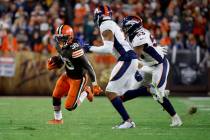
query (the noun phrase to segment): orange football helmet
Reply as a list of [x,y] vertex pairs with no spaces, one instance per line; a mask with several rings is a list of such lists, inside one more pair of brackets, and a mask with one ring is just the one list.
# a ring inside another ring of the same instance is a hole
[[62,47],[64,46],[72,43],[74,38],[74,33],[72,27],[71,27],[68,25],[60,25],[57,29],[56,31],[55,38],[57,42],[58,42],[61,47]]

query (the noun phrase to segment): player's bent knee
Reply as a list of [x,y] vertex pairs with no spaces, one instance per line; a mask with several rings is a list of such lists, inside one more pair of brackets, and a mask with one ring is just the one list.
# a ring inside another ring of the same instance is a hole
[[109,100],[112,100],[117,97],[117,93],[116,95],[115,93],[106,91],[105,94]]
[[72,111],[76,109],[77,108],[77,104],[73,105],[75,106],[65,106],[65,107],[68,111]]

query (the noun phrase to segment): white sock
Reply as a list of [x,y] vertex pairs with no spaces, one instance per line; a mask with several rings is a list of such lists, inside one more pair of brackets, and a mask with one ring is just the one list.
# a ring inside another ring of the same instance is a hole
[[171,117],[173,118],[179,118],[179,117],[177,113],[173,116]]
[[54,111],[54,116],[55,120],[62,120],[62,114],[61,110],[59,111]]
[[80,103],[81,104],[87,96],[87,92],[85,91],[84,90],[81,94],[79,99]]

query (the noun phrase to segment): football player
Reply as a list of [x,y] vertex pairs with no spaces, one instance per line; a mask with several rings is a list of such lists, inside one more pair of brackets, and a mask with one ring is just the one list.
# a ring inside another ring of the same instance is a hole
[[[122,29],[125,34],[126,38],[131,45],[134,49],[141,61],[140,61],[142,66],[150,68],[152,76],[152,83],[150,84],[152,88],[149,89],[150,93],[155,96],[153,96],[163,107],[170,115],[172,119],[172,124],[171,122],[170,126],[181,126],[182,122],[168,98],[166,98],[165,92],[165,88],[167,83],[167,79],[169,71],[170,66],[168,61],[164,54],[163,49],[157,49],[157,43],[153,36],[151,35],[149,31],[142,26],[142,19],[136,16],[128,16],[123,19],[122,24]],[[135,97],[135,93],[138,93],[139,89],[125,93],[125,97],[127,95],[131,95],[131,93],[133,97]],[[139,88],[142,90],[143,87]]]
[[[63,122],[62,118],[61,105],[61,97],[66,96],[65,104],[65,108],[70,111],[74,110],[84,99],[87,95],[87,97],[91,102],[93,99],[93,94],[98,94],[102,91],[100,87],[98,85],[96,79],[95,73],[90,63],[85,55],[83,50],[74,38],[74,35],[73,30],[70,26],[66,25],[62,25],[57,28],[55,36],[56,46],[57,51],[59,55],[58,56],[54,56],[49,59],[47,65],[48,70],[56,69],[57,68],[61,68],[63,64],[65,66],[65,70],[66,72],[61,75],[57,81],[57,82],[52,95],[53,100],[54,114],[54,119],[47,122],[50,124],[62,124]],[[88,75],[92,83],[92,92],[89,86],[85,87],[88,79]],[[84,89],[84,87],[86,92],[82,92]]]
[[114,67],[111,73],[111,75],[108,84],[106,88],[106,95],[111,102],[113,106],[117,111],[120,115],[123,121],[122,123],[113,127],[113,129],[122,129],[131,128],[135,127],[135,123],[133,122],[131,118],[128,114],[124,106],[120,97],[124,91],[128,89],[130,83],[129,78],[130,77],[134,77],[135,73],[138,69],[138,61],[137,56],[133,49],[125,39],[124,33],[123,33],[121,29],[112,19],[112,11],[109,6],[105,5],[99,5],[94,11],[94,22],[96,23],[100,30],[101,37],[103,41],[103,45],[101,46],[95,46],[85,45],[83,49],[87,52],[106,53],[111,53],[116,56],[117,60],[117,64]]

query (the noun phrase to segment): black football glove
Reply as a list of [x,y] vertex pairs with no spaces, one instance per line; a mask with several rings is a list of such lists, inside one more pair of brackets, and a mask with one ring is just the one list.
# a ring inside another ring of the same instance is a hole
[[87,53],[92,52],[90,50],[91,46],[88,44],[84,44],[82,47],[85,53]]

